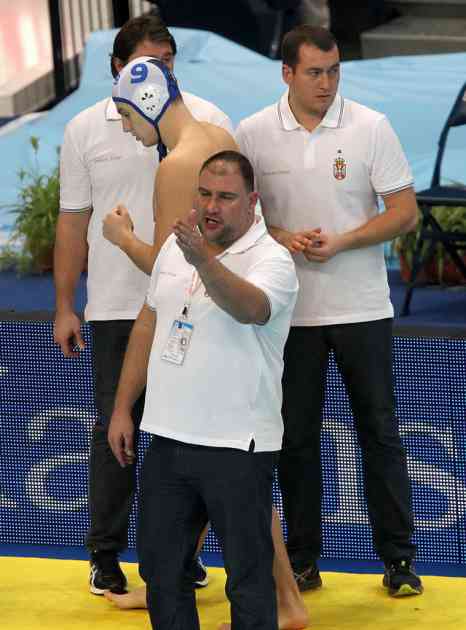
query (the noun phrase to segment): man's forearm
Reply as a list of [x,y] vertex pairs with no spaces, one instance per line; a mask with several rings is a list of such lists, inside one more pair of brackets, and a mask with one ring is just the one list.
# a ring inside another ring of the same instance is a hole
[[146,243],[141,240],[132,232],[121,244],[120,247],[123,251],[139,269],[148,275],[150,275],[155,261],[156,255],[155,249],[153,245]]
[[238,322],[247,324],[256,323],[265,323],[270,315],[270,306],[268,298],[262,290],[232,272],[216,259],[212,258],[196,267],[210,298],[223,310],[230,314]]
[[342,249],[346,250],[366,247],[389,241],[395,238],[399,235],[411,231],[415,227],[417,220],[417,213],[400,212],[395,209],[391,209],[384,212],[376,216],[360,227],[342,234]]
[[291,232],[282,228],[276,227],[278,226],[267,225],[268,230],[272,237],[281,245],[287,249],[292,254],[303,252],[306,248],[317,236],[321,229],[315,230],[303,230],[299,232]]
[[156,317],[154,312],[150,311],[145,305],[134,324],[129,340],[120,377],[114,406],[115,410],[131,411],[134,404],[141,394],[146,384],[148,363],[155,331],[156,321]]
[[54,280],[56,295],[56,311],[72,311],[74,307],[75,292],[81,274],[85,267],[87,258],[87,245],[86,238],[88,217],[71,217],[62,212],[58,218],[54,251]]
[[408,187],[400,191],[383,196],[385,211],[375,216],[358,228],[339,235],[340,245],[340,250],[355,249],[379,244],[391,240],[399,235],[414,230],[418,219],[418,210],[415,193],[413,187]]

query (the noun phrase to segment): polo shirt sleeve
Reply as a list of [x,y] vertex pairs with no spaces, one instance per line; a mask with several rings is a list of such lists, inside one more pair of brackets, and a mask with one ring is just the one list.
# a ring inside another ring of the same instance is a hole
[[198,114],[198,119],[203,120],[220,127],[224,129],[232,135],[234,134],[234,130],[233,125],[229,117],[219,108],[213,104],[208,101],[205,101],[205,111]]
[[214,124],[224,129],[232,135],[234,134],[234,130],[233,125],[229,117],[222,111],[218,110],[219,111],[215,111],[211,121]]
[[372,184],[377,194],[382,195],[393,193],[413,185],[413,176],[400,142],[388,120],[384,115],[378,121],[374,129],[373,150],[370,175]]
[[72,122],[65,129],[64,139],[60,152],[60,209],[64,212],[74,212],[87,209],[92,206],[91,185],[89,173],[84,157],[79,149],[75,135]]
[[235,131],[235,139],[238,144],[240,152],[249,160],[254,172],[255,189],[256,188],[260,194],[259,183],[257,175],[257,166],[255,153],[253,149],[254,145],[254,140],[251,136],[253,134],[248,134],[246,121],[241,121]]
[[254,169],[254,159],[246,131],[246,128],[244,122],[240,122],[235,131],[235,138],[238,145],[241,153],[248,158]]
[[159,274],[160,265],[159,263],[160,257],[160,253],[155,262],[151,275],[149,286],[146,295],[146,304],[151,311],[156,311],[156,302],[155,298],[156,290]]
[[183,100],[193,116],[199,121],[208,122],[224,129],[232,135],[233,135],[233,125],[230,119],[221,109],[211,102],[190,93],[182,92]]
[[277,254],[264,257],[250,268],[245,278],[249,282],[264,292],[269,300],[271,313],[267,324],[271,322],[275,318],[283,311],[288,309],[292,310],[295,304],[299,287],[294,262],[290,254],[280,246],[276,246],[281,249]]

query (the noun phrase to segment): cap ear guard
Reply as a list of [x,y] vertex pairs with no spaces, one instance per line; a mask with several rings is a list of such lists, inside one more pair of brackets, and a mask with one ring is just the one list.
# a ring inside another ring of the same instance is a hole
[[173,101],[180,96],[180,92],[177,81],[170,69],[160,60],[156,58],[152,58],[148,60],[148,63],[151,63],[160,69],[164,75],[167,82],[167,86],[169,94],[170,100]]
[[167,66],[161,61],[155,58],[154,58],[147,61],[157,67],[163,74],[166,80],[166,86],[168,93],[168,97],[166,100],[154,122],[160,137],[160,133],[158,128],[158,124],[163,115],[172,102],[180,96],[180,91],[176,80],[174,76]]

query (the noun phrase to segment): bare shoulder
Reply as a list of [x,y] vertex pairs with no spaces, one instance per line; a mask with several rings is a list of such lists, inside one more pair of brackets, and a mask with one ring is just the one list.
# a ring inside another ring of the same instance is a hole
[[226,150],[238,150],[238,146],[232,135],[225,129],[213,124],[205,122],[201,122],[200,126],[203,130],[209,142],[219,147],[217,151]]
[[203,163],[211,156],[219,152],[227,150],[239,150],[236,142],[229,132],[224,129],[212,124],[201,122],[191,127],[183,137],[176,147],[169,155],[179,168],[187,169],[194,168],[197,175]]
[[159,166],[156,177],[156,186],[164,185],[168,181],[175,179],[183,186],[197,186],[197,179],[203,163],[214,154],[226,150],[239,150],[234,138],[224,129],[209,123],[198,123],[193,126],[183,135],[181,140],[174,149],[170,151],[168,155]]

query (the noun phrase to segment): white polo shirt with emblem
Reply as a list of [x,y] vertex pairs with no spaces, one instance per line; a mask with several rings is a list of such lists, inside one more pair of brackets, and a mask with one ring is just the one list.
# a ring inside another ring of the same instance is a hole
[[144,414],[140,428],[151,433],[191,444],[248,450],[251,440],[255,440],[255,452],[281,450],[283,427],[281,414],[282,394],[283,349],[288,333],[298,288],[295,268],[291,255],[268,234],[263,219],[259,216],[248,232],[217,257],[228,269],[263,290],[271,304],[271,317],[265,325],[241,324],[215,304],[206,293],[200,282],[193,294],[188,317],[194,328],[184,362],[181,366],[162,359],[173,321],[180,316],[193,281],[194,267],[187,263],[172,234],[164,244],[154,266],[146,302],[157,314],[156,330],[149,360]]
[[[414,185],[412,175],[398,138],[384,115],[338,95],[317,128],[310,133],[298,123],[290,109],[287,91],[279,102],[242,121],[238,126],[236,137],[242,151],[249,159],[254,167],[256,182],[268,224],[291,231],[319,228],[326,232],[341,233],[360,227],[379,212],[377,195],[386,195]],[[390,302],[383,243],[372,246],[341,252],[324,263],[308,262],[302,254],[294,255],[300,288],[293,319],[293,326],[310,326],[371,321],[393,316],[393,308]]]
[[[107,98],[81,112],[71,120],[66,127],[60,155],[60,206],[62,212],[77,212],[92,207],[87,237],[89,250],[88,256],[87,303],[85,311],[86,320],[102,320],[135,319],[143,304],[149,281],[149,277],[137,268],[120,249],[105,239],[102,233],[102,220],[119,202],[127,207],[133,221],[136,235],[146,242],[152,242],[154,229],[152,201],[155,174],[158,167],[158,155],[155,147],[145,147],[130,134],[123,132],[120,117],[111,98]],[[230,132],[234,131],[229,118],[213,104],[189,93],[182,92],[183,100],[195,118],[221,126]]]

